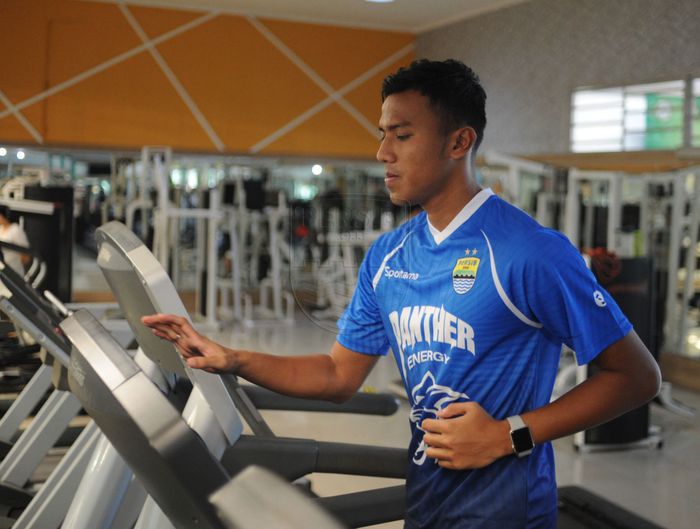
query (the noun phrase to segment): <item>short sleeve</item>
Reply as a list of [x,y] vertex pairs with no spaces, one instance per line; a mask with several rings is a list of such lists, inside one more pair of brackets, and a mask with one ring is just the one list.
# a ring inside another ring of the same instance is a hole
[[600,286],[579,253],[564,236],[551,230],[544,230],[537,234],[536,244],[531,245],[539,250],[531,254],[526,262],[525,280],[530,313],[543,325],[543,330],[554,339],[563,343],[575,351],[579,365],[587,364],[606,348],[625,336],[632,330],[632,326],[607,291]]
[[390,347],[373,286],[373,274],[371,264],[375,246],[373,246],[367,253],[361,265],[355,290],[349,305],[337,323],[339,331],[337,339],[340,344],[349,349],[356,352],[371,355],[385,355]]

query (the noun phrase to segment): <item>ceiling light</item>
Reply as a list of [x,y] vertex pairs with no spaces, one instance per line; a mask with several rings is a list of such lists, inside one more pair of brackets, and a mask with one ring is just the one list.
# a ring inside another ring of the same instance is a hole
[[316,176],[320,175],[323,171],[323,167],[321,165],[317,164],[314,164],[312,168],[312,174]]
[[21,150],[18,150],[16,154],[17,159],[22,160],[25,158],[25,152]]
[[366,2],[375,3],[390,3],[394,1],[395,0],[365,0]]
[[7,155],[7,151],[4,147],[0,147],[0,156],[3,157]]

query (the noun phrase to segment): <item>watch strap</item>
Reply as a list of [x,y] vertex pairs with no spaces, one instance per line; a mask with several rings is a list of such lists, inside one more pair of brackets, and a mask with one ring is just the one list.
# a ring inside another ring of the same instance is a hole
[[523,428],[527,428],[527,426],[520,415],[513,415],[515,416],[508,417],[507,420],[510,426],[510,430],[513,431],[518,430]]
[[520,415],[515,415],[507,418],[510,428],[511,444],[513,451],[513,453],[519,457],[523,457],[529,455],[534,447],[534,443],[529,428]]

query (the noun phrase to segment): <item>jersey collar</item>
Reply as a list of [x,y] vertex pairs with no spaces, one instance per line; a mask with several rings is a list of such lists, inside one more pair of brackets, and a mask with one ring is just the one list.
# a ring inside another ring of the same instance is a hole
[[453,219],[442,231],[435,228],[430,222],[426,214],[426,220],[428,227],[436,245],[439,245],[472,216],[481,206],[486,200],[494,194],[490,188],[485,188],[475,195]]

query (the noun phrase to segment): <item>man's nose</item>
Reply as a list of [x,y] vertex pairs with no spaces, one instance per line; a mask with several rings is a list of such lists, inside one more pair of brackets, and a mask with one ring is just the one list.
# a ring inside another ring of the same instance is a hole
[[381,142],[378,150],[376,154],[376,159],[380,162],[384,163],[388,163],[394,160],[394,154],[385,138]]

